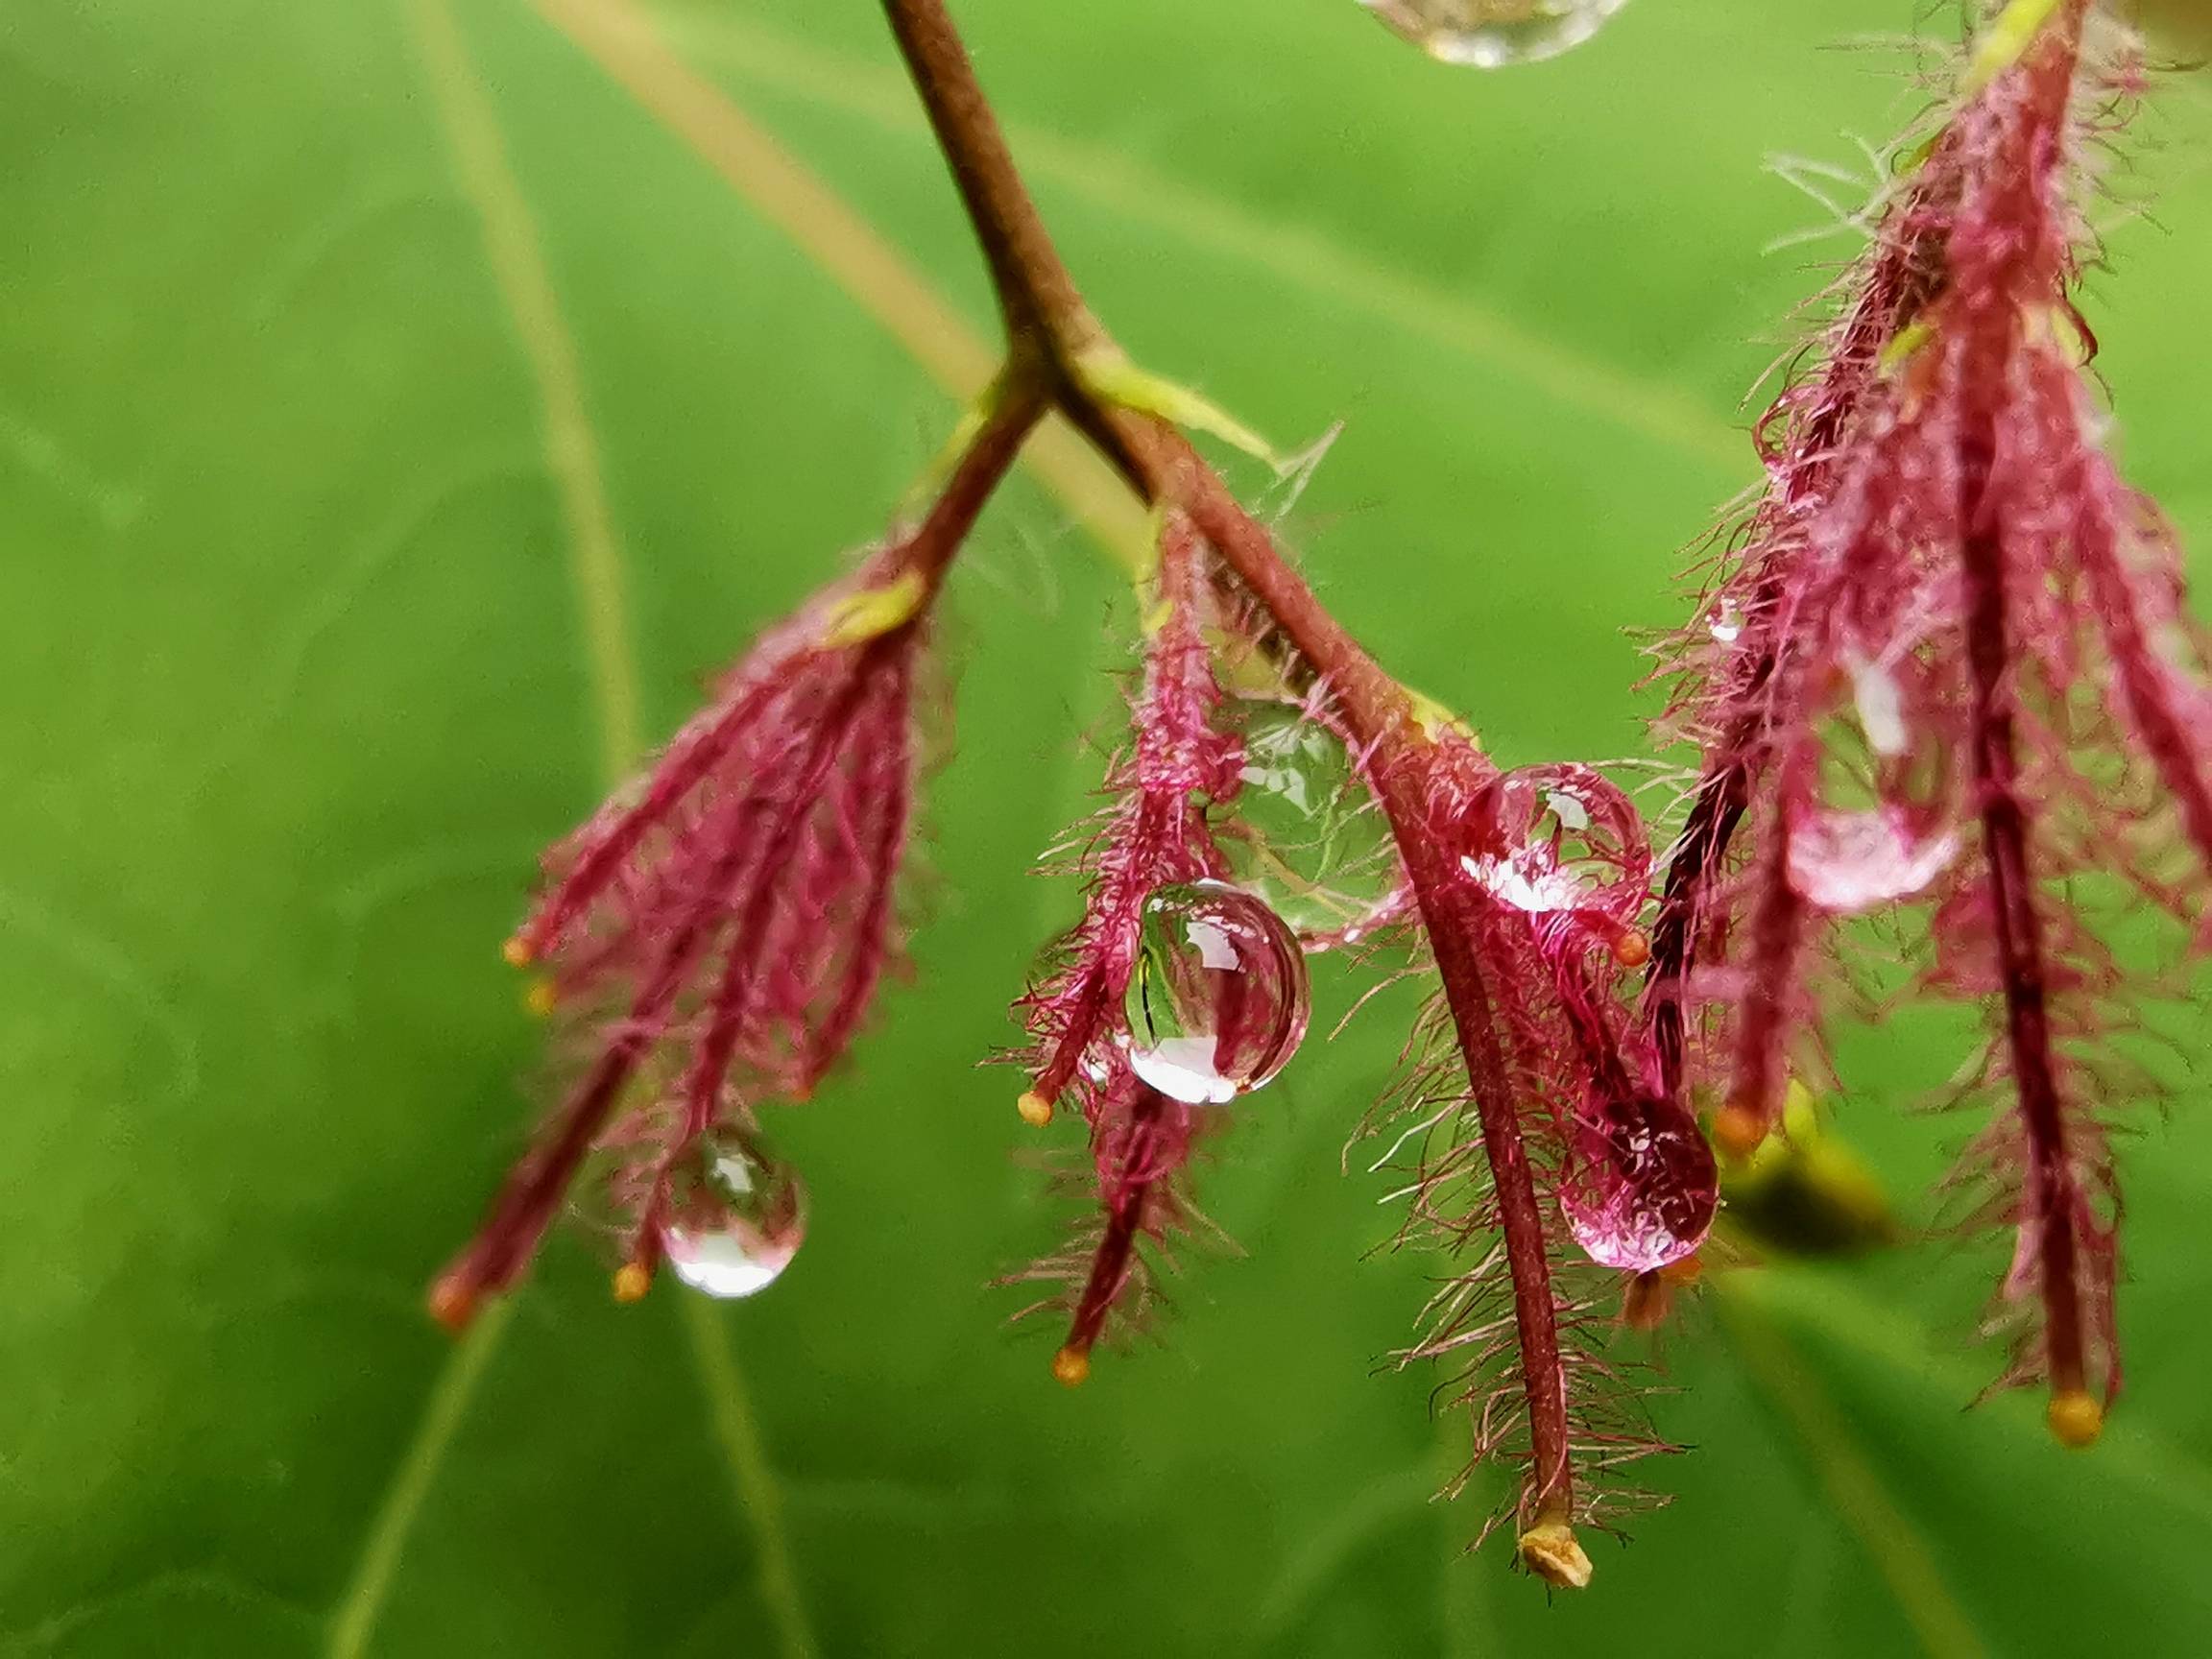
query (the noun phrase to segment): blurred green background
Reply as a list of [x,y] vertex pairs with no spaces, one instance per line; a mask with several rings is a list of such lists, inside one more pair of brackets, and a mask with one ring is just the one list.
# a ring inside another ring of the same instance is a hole
[[[1463,1550],[1494,1490],[1433,1505],[1464,1431],[1428,1417],[1429,1376],[1372,1373],[1408,1331],[1434,1262],[1363,1255],[1392,1230],[1376,1177],[1339,1174],[1339,1149],[1390,1070],[1407,1006],[1382,1004],[1253,1101],[1205,1183],[1212,1213],[1249,1255],[1193,1260],[1164,1333],[1066,1393],[991,1277],[1055,1240],[993,1051],[1034,950],[1073,909],[1030,861],[1084,805],[1122,662],[1116,584],[1065,500],[1018,478],[954,582],[958,750],[933,786],[914,982],[893,988],[847,1073],[775,1126],[814,1188],[814,1235],[788,1278],[754,1305],[610,1304],[601,1262],[561,1237],[524,1296],[456,1349],[419,1301],[521,1139],[538,1040],[497,954],[543,844],[597,798],[608,742],[672,729],[705,675],[874,534],[949,426],[991,311],[950,195],[868,0],[34,1],[0,16],[0,1653],[92,1655],[1368,1654],[2189,1654],[2212,1650],[2212,1256],[2200,1219],[2212,1136],[2200,1097],[2129,1147],[2128,1398],[2102,1448],[2061,1455],[2028,1400],[1961,1410],[1998,1363],[1969,1334],[2002,1251],[1924,1245],[1851,1267],[1776,1269],[1695,1303],[1661,1343],[1676,1385],[1658,1419],[1695,1453],[1649,1471],[1674,1499],[1566,1599]],[[1762,252],[1825,215],[1761,168],[1773,152],[1852,166],[1916,108],[1894,50],[1919,0],[1642,0],[1571,58],[1496,77],[1430,65],[1344,0],[963,0],[955,9],[1072,265],[1129,347],[1286,442],[1347,426],[1288,527],[1325,595],[1402,676],[1470,712],[1505,761],[1635,753],[1640,662],[1623,629],[1676,621],[1678,551],[1751,476],[1741,400],[1848,236]],[[2211,113],[2201,84],[2174,84],[2141,122],[2111,240],[2089,292],[2129,468],[2210,548]],[[1953,1063],[1955,1023],[1845,1036],[1843,1124],[1916,1219],[1962,1125],[1906,1115]],[[1316,986],[1322,1030],[1355,991],[1334,969]]]

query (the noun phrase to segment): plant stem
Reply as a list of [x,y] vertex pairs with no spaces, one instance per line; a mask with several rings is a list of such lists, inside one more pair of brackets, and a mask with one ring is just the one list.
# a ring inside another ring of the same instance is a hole
[[1475,1092],[1514,1289],[1533,1457],[1524,1517],[1563,1535],[1573,1507],[1564,1374],[1543,1218],[1489,992],[1457,905],[1455,864],[1438,843],[1431,803],[1438,757],[1408,695],[1330,613],[1213,469],[1169,421],[1101,398],[1086,383],[1082,365],[1118,349],[1081,297],[1031,202],[943,0],[883,0],[884,8],[986,260],[1008,332],[1009,375],[1041,366],[1055,404],[1118,468],[1142,499],[1181,509],[1298,651],[1324,679],[1390,825],[1421,909]]
[[951,20],[939,0],[884,0],[887,16],[961,197],[992,276],[1013,355],[1042,346],[1056,359],[1101,337],[1022,182],[998,122]]

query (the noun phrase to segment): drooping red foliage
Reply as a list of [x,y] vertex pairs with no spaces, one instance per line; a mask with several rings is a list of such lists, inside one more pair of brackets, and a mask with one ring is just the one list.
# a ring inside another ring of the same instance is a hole
[[654,769],[545,855],[546,892],[508,948],[511,960],[543,967],[552,1019],[580,1062],[577,1078],[546,1131],[511,1175],[478,1236],[437,1283],[432,1305],[448,1324],[466,1321],[483,1295],[507,1288],[524,1268],[594,1145],[613,1149],[627,1260],[647,1274],[660,1258],[658,1229],[679,1161],[722,1120],[745,1123],[759,1099],[804,1099],[850,1044],[898,942],[892,895],[908,828],[915,760],[912,705],[926,595],[902,584],[903,555],[895,547],[772,630],[721,682],[709,706],[669,744]]
[[[2060,1436],[2089,1439],[2120,1381],[2112,1315],[2118,1204],[2102,1121],[2118,1105],[2097,1042],[2117,968],[2073,911],[2084,876],[2109,871],[2194,927],[2212,854],[2212,767],[2202,639],[2183,613],[2178,555],[2157,512],[2116,476],[2084,367],[2095,345],[2070,296],[2088,240],[2080,216],[2090,151],[2134,76],[2131,49],[2081,0],[2064,0],[2038,22],[2017,7],[1985,39],[1960,102],[1891,199],[1819,374],[1781,401],[1765,429],[1770,486],[1692,637],[1683,707],[1707,754],[1689,829],[1673,853],[1646,1008],[1672,1084],[1680,1087],[1684,1010],[1715,1015],[1730,1081],[1717,1134],[1743,1148],[1774,1125],[1801,1030],[1817,1012],[1806,989],[1806,953],[1830,918],[1917,900],[1932,919],[1923,988],[1976,998],[1991,1012],[1991,1049],[1977,1077],[1998,1111],[1969,1159],[1978,1217],[2011,1229],[2016,1251],[1998,1311],[2020,1334],[2005,1382],[2048,1379]],[[1737,819],[1749,812],[1738,875],[1725,862]],[[2176,839],[2195,854],[2187,870],[2167,855]]]
[[1034,1079],[1021,1105],[1025,1118],[1042,1124],[1064,1095],[1076,1098],[1090,1134],[1094,1214],[1072,1247],[1031,1267],[1022,1278],[1060,1284],[1064,1293],[1039,1305],[1065,1308],[1071,1324],[1055,1368],[1066,1382],[1081,1381],[1093,1347],[1134,1283],[1142,1289],[1141,1240],[1163,1238],[1183,1209],[1175,1189],[1195,1131],[1192,1109],[1143,1084],[1128,1068],[1124,1001],[1137,957],[1146,900],[1160,888],[1222,876],[1227,865],[1207,826],[1207,806],[1233,799],[1239,785],[1240,744],[1215,724],[1220,699],[1206,635],[1212,588],[1208,552],[1186,520],[1172,515],[1162,527],[1155,623],[1133,709],[1130,744],[1107,770],[1111,805],[1072,863],[1089,877],[1083,919],[1057,950],[1055,966],[1019,1003],[1033,1040],[1022,1057]]

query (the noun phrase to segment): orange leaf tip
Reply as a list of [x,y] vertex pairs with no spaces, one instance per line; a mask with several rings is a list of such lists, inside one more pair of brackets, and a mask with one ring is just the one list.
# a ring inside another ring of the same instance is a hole
[[1055,1112],[1052,1102],[1040,1094],[1033,1091],[1022,1094],[1017,1102],[1018,1114],[1023,1121],[1033,1127],[1043,1128],[1050,1122]]
[[1060,1349],[1054,1356],[1051,1368],[1053,1376],[1065,1386],[1071,1388],[1078,1386],[1088,1379],[1091,1367],[1087,1352],[1070,1346]]
[[1748,1158],[1767,1138],[1769,1126],[1760,1114],[1743,1105],[1732,1103],[1719,1110],[1712,1122],[1711,1133],[1713,1141],[1725,1154],[1738,1159]]
[[2059,1390],[2052,1396],[2047,1410],[2047,1420],[2052,1433],[2063,1446],[2080,1450],[2093,1446],[2100,1439],[2104,1418],[2104,1407],[2091,1395],[2080,1388]]
[[1593,1571],[1592,1563],[1580,1546],[1571,1526],[1562,1521],[1541,1523],[1520,1536],[1518,1546],[1522,1561],[1531,1572],[1555,1587],[1578,1589],[1588,1586]]
[[614,1300],[623,1304],[632,1304],[642,1300],[651,1287],[652,1276],[650,1269],[639,1262],[630,1262],[622,1265],[613,1277],[612,1287]]
[[455,1275],[449,1274],[440,1278],[432,1286],[427,1299],[428,1310],[432,1317],[449,1332],[458,1334],[468,1326],[476,1311],[477,1300],[473,1288]]

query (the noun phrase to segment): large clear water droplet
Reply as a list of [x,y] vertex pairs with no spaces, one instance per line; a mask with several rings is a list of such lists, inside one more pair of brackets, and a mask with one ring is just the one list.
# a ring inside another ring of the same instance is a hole
[[1251,698],[1235,700],[1226,719],[1244,748],[1239,791],[1212,813],[1210,825],[1239,887],[1264,902],[1299,935],[1337,935],[1375,911],[1388,895],[1397,873],[1385,821],[1358,776],[1345,746],[1335,733],[1293,703]]
[[1962,785],[1956,757],[1929,719],[1917,718],[1913,705],[1925,673],[1909,663],[1904,674],[1863,661],[1852,664],[1849,707],[1823,735],[1826,744],[1816,801],[1791,814],[1786,871],[1791,887],[1806,901],[1833,914],[1855,914],[1921,893],[1956,860],[1961,846],[1960,821]]
[[1138,950],[1126,996],[1127,1055],[1136,1075],[1166,1095],[1191,1104],[1221,1104],[1266,1084],[1283,1070],[1304,1036],[1310,1015],[1305,963],[1291,931],[1265,902],[1229,883],[1208,880],[1157,887],[1144,902]]
[[1591,767],[1571,763],[1531,766],[1500,775],[1479,795],[1465,820],[1461,866],[1495,901],[1532,914],[1577,913],[1618,928],[1630,923],[1647,902],[1650,874],[1650,851],[1641,819],[1624,794]]
[[686,1166],[673,1179],[667,1214],[659,1230],[666,1264],[681,1282],[713,1298],[751,1297],[774,1282],[791,1262],[805,1238],[805,1195],[803,1182],[790,1166],[773,1158],[749,1135],[720,1131],[701,1138]]
[[1441,61],[1485,68],[1496,68],[1552,58],[1590,38],[1626,0],[1360,0],[1390,28]]
[[1653,1272],[1695,1252],[1709,1232],[1718,1207],[1718,1174],[1713,1153],[1686,1105],[1653,1094],[1632,1093],[1622,1097],[1591,1102],[1574,1125],[1560,1205],[1574,1238],[1586,1255],[1601,1265],[1636,1272]]

